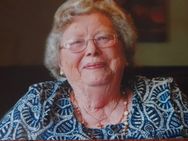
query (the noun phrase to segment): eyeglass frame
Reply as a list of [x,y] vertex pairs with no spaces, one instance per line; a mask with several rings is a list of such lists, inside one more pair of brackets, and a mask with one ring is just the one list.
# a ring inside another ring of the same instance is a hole
[[99,46],[98,45],[96,40],[98,39],[95,38],[83,39],[84,43],[82,47],[83,48],[78,51],[74,51],[69,48],[71,47],[65,47],[70,43],[67,42],[63,44],[63,45],[58,48],[63,49],[67,49],[74,53],[79,53],[86,49],[88,46],[89,41],[92,40],[94,44],[98,47],[103,49],[104,48],[109,48],[113,46],[114,44],[115,46],[115,42],[116,44],[118,40],[117,39],[118,35],[117,37],[117,34],[114,33],[112,34],[113,36],[112,35],[113,39],[112,38],[113,41],[112,45],[103,47]]

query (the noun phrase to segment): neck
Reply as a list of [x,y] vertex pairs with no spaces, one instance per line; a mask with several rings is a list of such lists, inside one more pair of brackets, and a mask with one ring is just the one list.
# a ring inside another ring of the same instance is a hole
[[120,89],[116,88],[112,88],[111,86],[99,86],[95,87],[91,87],[77,88],[74,89],[73,87],[75,98],[80,106],[91,111],[95,111],[99,109],[103,109],[106,106],[111,103],[115,103],[120,99],[121,95]]
[[[95,99],[89,98],[91,99],[85,98],[89,101],[94,102],[94,101],[97,103],[86,103],[80,99],[75,97],[77,96],[75,95],[74,91],[71,95],[71,100],[75,109],[75,112],[76,116],[85,126],[93,128],[93,127],[97,128],[101,128],[108,124],[116,124],[122,121],[123,120],[127,119],[128,108],[129,100],[129,94],[127,93],[125,97],[117,96],[113,98],[114,97],[106,97],[106,99],[100,100],[101,97],[99,98],[100,102],[94,100],[97,100],[97,98]],[[104,101],[104,103],[101,102]]]

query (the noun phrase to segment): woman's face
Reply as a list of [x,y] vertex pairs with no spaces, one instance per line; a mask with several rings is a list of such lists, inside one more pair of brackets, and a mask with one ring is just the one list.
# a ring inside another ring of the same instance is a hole
[[71,50],[64,48],[60,49],[59,62],[60,69],[61,69],[67,78],[70,84],[75,85],[75,84],[93,86],[99,86],[109,84],[113,82],[117,83],[121,81],[122,73],[124,69],[126,62],[123,52],[122,48],[119,43],[117,38],[113,46],[108,47],[104,48],[101,48],[95,44],[93,40],[89,40],[91,39],[99,37],[102,35],[107,34],[116,33],[111,22],[107,17],[102,14],[98,13],[92,13],[94,14],[83,15],[74,17],[73,21],[65,30],[62,36],[60,43],[61,46],[75,40],[82,39],[87,40],[87,47],[80,52],[72,52]]

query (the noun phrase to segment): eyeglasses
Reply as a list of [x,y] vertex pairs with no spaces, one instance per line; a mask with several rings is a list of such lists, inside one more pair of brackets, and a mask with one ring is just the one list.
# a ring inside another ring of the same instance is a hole
[[65,49],[69,49],[70,51],[74,53],[78,53],[82,51],[87,48],[88,44],[89,41],[92,40],[95,45],[100,48],[108,48],[114,46],[116,42],[116,38],[117,38],[116,34],[108,33],[105,33],[97,35],[95,37],[91,39],[87,39],[88,40],[81,38],[77,38],[70,40],[69,40],[63,44],[64,45],[60,47],[60,49],[65,48]]

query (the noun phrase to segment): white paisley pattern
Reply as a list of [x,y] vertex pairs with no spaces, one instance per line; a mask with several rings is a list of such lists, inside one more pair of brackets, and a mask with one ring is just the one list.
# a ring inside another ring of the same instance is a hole
[[4,117],[0,122],[0,140],[12,140],[14,139],[19,140],[23,139],[30,140],[77,140],[100,139],[151,139],[156,138],[160,139],[167,138],[187,137],[188,125],[188,102],[185,96],[181,92],[174,82],[172,78],[156,78],[150,79],[138,76],[131,87],[134,93],[132,101],[132,108],[128,118],[129,122],[129,126],[127,131],[124,130],[125,126],[122,122],[116,125],[108,125],[101,129],[93,129],[87,128],[83,125],[75,118],[72,105],[70,101],[69,94],[71,92],[71,88],[67,81],[48,81],[32,85],[29,89],[25,96],[22,97],[17,103]]

